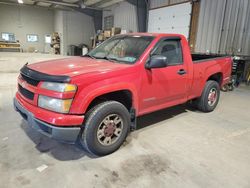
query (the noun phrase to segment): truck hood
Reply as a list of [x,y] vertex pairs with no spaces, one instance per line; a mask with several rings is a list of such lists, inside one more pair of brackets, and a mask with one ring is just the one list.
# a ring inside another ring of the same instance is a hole
[[69,58],[54,60],[46,61],[33,64],[29,65],[29,68],[34,70],[40,72],[51,75],[64,75],[72,77],[83,74],[96,74],[109,72],[123,69],[127,67],[131,67],[131,65],[124,64],[120,63],[111,62],[106,60],[100,59],[94,59],[86,57],[72,57],[74,58]]

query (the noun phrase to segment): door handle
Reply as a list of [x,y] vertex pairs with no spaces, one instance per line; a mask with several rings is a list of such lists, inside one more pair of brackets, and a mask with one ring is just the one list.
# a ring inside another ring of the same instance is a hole
[[180,69],[177,73],[180,75],[182,75],[186,74],[186,71],[184,69]]

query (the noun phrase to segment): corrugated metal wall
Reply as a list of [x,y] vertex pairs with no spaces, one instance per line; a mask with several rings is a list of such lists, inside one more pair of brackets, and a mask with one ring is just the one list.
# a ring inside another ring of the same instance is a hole
[[[196,39],[195,52],[205,53],[228,54],[250,56],[250,0],[200,0],[200,11]],[[162,6],[183,2],[187,0],[150,0],[150,8],[156,8]]]
[[114,16],[114,26],[116,27],[120,27],[128,31],[137,32],[138,30],[137,18],[136,7],[127,2],[120,2],[122,3],[115,4],[111,6],[106,8],[107,9],[108,9],[112,11],[104,11],[103,14],[103,20],[104,18],[104,17],[112,15]]
[[250,55],[250,0],[201,0],[199,20],[196,41],[195,51],[204,53],[204,52],[225,54],[246,55]]
[[157,7],[169,5],[183,2],[185,2],[188,0],[151,0],[150,3],[150,9],[157,8]]

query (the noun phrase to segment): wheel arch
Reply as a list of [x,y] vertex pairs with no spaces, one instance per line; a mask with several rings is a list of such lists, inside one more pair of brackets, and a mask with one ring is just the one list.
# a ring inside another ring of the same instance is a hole
[[206,82],[210,80],[216,81],[220,86],[221,88],[223,81],[223,76],[222,72],[217,72],[212,74],[207,78]]
[[97,105],[102,102],[111,100],[119,102],[125,106],[128,110],[129,112],[133,105],[133,95],[131,91],[127,89],[120,89],[122,90],[118,90],[105,93],[97,96],[93,99],[91,101],[88,105],[86,111],[88,111],[93,107]]
[[134,107],[132,108],[138,109],[138,100],[137,91],[135,87],[133,85],[124,83],[125,84],[119,84],[111,85],[100,87],[98,87],[94,89],[83,90],[76,98],[77,103],[74,104],[76,108],[75,107],[76,112],[83,114],[87,114],[86,113],[90,108],[96,104],[97,104],[106,100],[113,100],[117,101],[121,103],[129,110],[129,108]]

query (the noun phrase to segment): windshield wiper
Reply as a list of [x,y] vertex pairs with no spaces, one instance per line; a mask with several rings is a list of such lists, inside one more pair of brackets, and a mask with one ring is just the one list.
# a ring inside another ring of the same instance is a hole
[[87,54],[80,57],[89,57],[93,59],[104,59],[110,61],[115,62],[118,60],[114,58],[110,58],[106,56],[102,57],[96,57],[89,54]]
[[86,54],[80,57],[89,57],[93,59],[97,59],[95,57],[89,54]]
[[103,56],[105,57],[95,57],[98,59],[104,59],[110,61],[115,62],[119,61],[115,58],[110,58],[107,56]]

